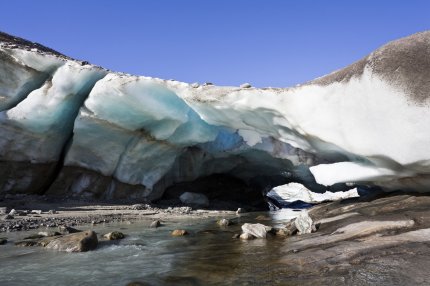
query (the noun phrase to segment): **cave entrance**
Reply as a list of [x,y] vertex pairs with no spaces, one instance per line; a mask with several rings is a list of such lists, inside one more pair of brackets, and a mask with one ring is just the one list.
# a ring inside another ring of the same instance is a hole
[[176,183],[166,189],[162,197],[157,203],[170,206],[179,205],[183,204],[180,199],[181,195],[186,192],[196,193],[205,195],[209,201],[209,206],[203,208],[215,210],[237,210],[239,207],[248,211],[260,211],[269,210],[270,203],[265,195],[273,186],[282,184],[285,179],[279,178],[256,177],[248,182],[229,174],[213,174],[205,177],[200,177],[193,181]]

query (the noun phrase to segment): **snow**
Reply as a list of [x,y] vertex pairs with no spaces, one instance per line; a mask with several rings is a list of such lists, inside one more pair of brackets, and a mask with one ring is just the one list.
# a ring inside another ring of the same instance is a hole
[[284,185],[278,186],[274,188],[269,192],[268,192],[267,196],[281,202],[289,203],[297,201],[302,201],[308,203],[319,203],[329,201],[334,201],[346,199],[351,198],[360,197],[356,188],[343,192],[333,192],[327,191],[323,193],[317,193],[313,192],[301,184],[297,183],[290,183]]

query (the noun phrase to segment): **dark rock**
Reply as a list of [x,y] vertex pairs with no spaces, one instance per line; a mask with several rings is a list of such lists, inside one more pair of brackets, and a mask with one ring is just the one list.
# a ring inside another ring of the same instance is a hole
[[159,220],[158,220],[151,222],[151,223],[149,227],[152,228],[156,228],[161,226],[161,224]]
[[62,234],[69,234],[81,232],[83,231],[67,226],[61,226],[60,225],[59,230]]
[[121,232],[117,231],[113,231],[113,232],[108,233],[102,236],[105,238],[109,240],[117,240],[125,238],[125,235]]
[[34,234],[30,235],[24,238],[25,240],[30,239],[30,240],[39,239],[45,237],[44,235],[37,234]]
[[8,214],[1,219],[6,220],[14,219],[14,216],[13,216],[9,214]]
[[98,241],[97,236],[95,232],[91,230],[80,232],[66,235],[62,237],[57,238],[53,240],[46,245],[46,248],[51,249],[68,252],[85,252],[91,250],[97,249]]
[[3,245],[7,243],[7,238],[1,237],[0,238],[0,245]]
[[37,240],[22,240],[24,241],[19,241],[15,242],[15,246],[26,247],[32,246],[36,246],[40,244],[39,243]]
[[240,238],[240,234],[234,234],[232,237],[233,239],[237,239]]

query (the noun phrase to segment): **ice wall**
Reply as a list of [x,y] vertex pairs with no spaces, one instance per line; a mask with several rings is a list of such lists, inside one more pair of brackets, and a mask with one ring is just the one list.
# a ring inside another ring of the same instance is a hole
[[246,88],[191,84],[112,72],[47,51],[34,50],[26,44],[13,48],[6,42],[0,46],[0,73],[5,76],[0,81],[0,157],[0,191],[38,191],[54,195],[79,196],[111,199],[132,197],[154,199],[159,198],[166,187],[172,184],[218,173],[227,173],[249,182],[281,177],[288,181],[297,181],[314,190],[322,191],[340,183],[378,185],[388,189],[399,189],[426,191],[430,178],[430,98],[430,32],[424,32],[387,44],[362,60],[344,69],[294,88]]

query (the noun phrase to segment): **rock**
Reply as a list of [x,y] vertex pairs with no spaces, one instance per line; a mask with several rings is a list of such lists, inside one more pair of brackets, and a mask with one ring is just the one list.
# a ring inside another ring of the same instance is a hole
[[13,216],[9,214],[8,214],[1,219],[3,220],[7,220],[14,219],[14,216]]
[[0,238],[0,245],[3,245],[7,243],[7,238],[1,237]]
[[256,238],[251,234],[247,233],[243,233],[240,235],[240,239],[245,240],[250,240]]
[[186,192],[179,197],[182,203],[189,205],[193,205],[201,207],[205,207],[209,206],[209,200],[206,195],[200,193]]
[[30,235],[24,238],[24,240],[31,239],[29,240],[39,239],[45,237],[45,236],[37,234],[34,234]]
[[5,215],[7,212],[7,208],[5,207],[0,207],[0,215]]
[[15,246],[26,247],[34,246],[38,246],[39,244],[40,243],[36,240],[22,240],[24,241],[19,241],[15,242]]
[[238,208],[236,212],[237,216],[238,215],[245,212],[245,210],[241,208]]
[[13,216],[18,213],[17,212],[15,209],[12,209],[9,213],[9,215]]
[[263,225],[263,224],[258,223],[256,224],[244,223],[246,224],[242,225],[242,229],[243,233],[247,233],[252,235],[257,238],[266,238],[267,234],[267,233],[272,231],[272,227]]
[[113,232],[108,233],[102,236],[105,238],[109,240],[117,240],[125,238],[125,235],[121,232],[117,231],[113,231]]
[[183,236],[188,235],[188,232],[186,230],[180,229],[175,229],[177,230],[173,230],[171,234],[173,236]]
[[46,248],[60,251],[71,252],[85,252],[91,250],[97,249],[98,241],[97,236],[95,232],[91,230],[86,231],[80,232],[66,235],[55,239],[50,242],[46,245]]
[[31,213],[34,214],[42,214],[42,210],[32,210]]
[[240,85],[240,88],[251,88],[252,87],[251,84],[247,83],[244,83]]
[[205,86],[210,86],[214,85],[214,84],[210,82],[206,82],[202,85]]
[[291,220],[285,224],[285,228],[284,228],[288,233],[288,235],[293,235],[297,234],[298,231],[296,226],[295,223],[295,218]]
[[67,226],[61,226],[60,225],[59,230],[62,234],[69,234],[81,232],[83,231]]
[[197,88],[201,85],[199,83],[195,82],[196,83],[192,83],[191,86],[193,88]]
[[315,231],[315,227],[313,225],[313,221],[309,215],[307,211],[302,211],[297,217],[294,222],[296,229],[297,227],[298,233],[299,235],[304,234],[311,233]]
[[37,234],[43,237],[49,237],[63,235],[59,232],[55,231],[42,231],[44,232],[40,232]]
[[151,223],[149,227],[152,228],[156,228],[160,226],[161,226],[161,224],[159,220],[158,220],[151,222]]
[[48,213],[51,214],[57,214],[57,211],[55,210],[49,210]]
[[233,239],[237,239],[240,238],[240,234],[234,234],[232,237]]
[[219,226],[226,227],[233,224],[231,220],[223,218],[223,219],[218,220],[217,223]]

